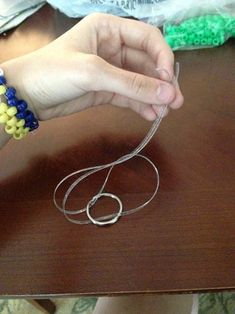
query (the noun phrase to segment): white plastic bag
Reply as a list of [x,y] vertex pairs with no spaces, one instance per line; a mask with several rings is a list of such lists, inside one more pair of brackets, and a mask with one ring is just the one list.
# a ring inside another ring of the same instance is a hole
[[39,0],[10,0],[12,1],[6,0],[0,0],[0,34],[18,25],[23,21],[29,16],[31,15],[41,8],[45,3],[45,1]]
[[67,15],[71,17],[83,17],[91,13],[96,12],[109,13],[114,15],[123,16],[132,16],[138,19],[147,19],[151,16],[149,15],[152,11],[153,7],[157,6],[164,2],[166,3],[170,0],[73,0],[69,1],[59,0],[48,0],[47,2]]

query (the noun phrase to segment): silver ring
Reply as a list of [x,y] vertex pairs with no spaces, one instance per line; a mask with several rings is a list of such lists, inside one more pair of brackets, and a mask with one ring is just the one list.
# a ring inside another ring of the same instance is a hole
[[[123,210],[123,206],[121,201],[116,195],[109,193],[100,193],[92,198],[88,203],[86,208],[86,212],[89,219],[92,223],[99,226],[103,226],[113,224],[117,222],[121,215]],[[98,220],[92,217],[90,213],[90,209],[96,202],[100,197],[109,197],[116,200],[119,204],[119,210],[115,217],[109,220],[101,221]]]

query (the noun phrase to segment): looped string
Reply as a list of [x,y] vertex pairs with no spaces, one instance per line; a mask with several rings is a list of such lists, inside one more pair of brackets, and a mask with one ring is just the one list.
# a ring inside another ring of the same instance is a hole
[[[73,172],[60,181],[56,187],[53,194],[53,200],[55,205],[64,215],[68,221],[77,224],[87,224],[92,223],[100,226],[109,225],[117,222],[119,218],[136,212],[143,208],[150,203],[157,193],[159,186],[159,173],[157,168],[153,162],[148,158],[140,153],[153,137],[159,126],[167,108],[167,105],[163,105],[150,130],[140,144],[130,153],[125,155],[110,163],[86,168]],[[121,164],[135,157],[142,158],[150,164],[155,172],[156,186],[150,198],[137,207],[123,211],[123,206],[119,197],[111,193],[105,193],[104,190],[114,166]],[[98,193],[92,197],[92,198],[87,204],[87,206],[81,209],[67,209],[66,206],[68,199],[71,193],[78,185],[81,181],[97,172],[109,168],[109,170],[101,187]],[[97,218],[93,218],[90,213],[90,210],[101,197],[110,197],[118,202],[119,206],[119,212],[114,213]],[[69,187],[65,193],[61,205],[59,205],[56,199],[56,194],[60,186],[66,182],[70,178],[79,174],[80,175]],[[175,75],[172,80],[167,70],[160,68],[155,70],[159,72],[163,71],[167,74],[169,79],[168,81],[175,85],[178,79],[179,71],[179,63],[176,63]],[[89,220],[78,220],[69,216],[78,215],[85,212],[87,215]]]

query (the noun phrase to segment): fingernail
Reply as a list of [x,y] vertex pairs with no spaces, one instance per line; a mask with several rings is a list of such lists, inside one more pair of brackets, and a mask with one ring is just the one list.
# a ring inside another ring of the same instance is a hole
[[157,90],[157,95],[158,101],[160,101],[167,104],[171,101],[173,100],[173,87],[169,84],[160,84]]

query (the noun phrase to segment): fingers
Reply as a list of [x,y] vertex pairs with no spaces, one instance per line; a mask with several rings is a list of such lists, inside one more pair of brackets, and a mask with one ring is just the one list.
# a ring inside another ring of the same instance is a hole
[[[156,69],[155,65],[152,59],[148,56],[146,52],[138,50],[125,46],[123,46],[122,51],[123,49],[122,56],[122,64],[123,68],[132,71],[143,74],[150,77],[157,78],[162,78],[165,80],[169,81],[172,79],[168,73],[164,68],[159,67]],[[178,82],[175,82],[176,96],[174,100],[170,105],[171,108],[175,109],[180,108],[183,103],[183,97],[181,92],[179,86]]]
[[103,40],[101,31],[103,30],[104,36],[107,36],[107,32],[108,31],[104,32],[104,23],[106,28],[111,32],[109,33],[119,32],[120,41],[127,46],[132,48],[144,51],[151,57],[156,66],[164,68],[168,71],[171,76],[173,76],[173,72],[174,56],[170,48],[164,39],[159,29],[148,24],[133,20],[120,18],[118,17],[101,14],[99,18],[96,19],[96,31],[101,42]]
[[[165,104],[169,105],[175,101],[180,92],[168,83],[166,81],[173,77],[173,71],[174,57],[171,50],[165,41],[161,33],[157,28],[141,22],[117,17],[105,14],[92,14],[87,19],[94,29],[92,33],[96,33],[95,46],[100,49],[101,46],[108,47],[109,52],[107,61],[111,62],[113,57],[113,64],[118,65],[116,56],[118,49],[123,50],[122,47],[126,47],[122,54],[122,61],[126,66],[129,71],[114,66],[97,57],[95,62],[93,54],[94,69],[88,73],[92,73],[92,77],[88,79],[85,90],[90,91],[107,91],[113,93],[120,94],[126,97],[142,102],[150,104],[159,105]],[[166,70],[158,73],[159,80],[154,72],[156,68],[161,68]],[[183,101],[177,99],[173,106],[177,107]],[[106,43],[110,43],[109,47]]]
[[[162,106],[159,106],[153,105],[152,108],[156,115],[157,116],[159,116],[162,112]],[[169,112],[169,107],[168,107],[166,108],[165,109],[163,115],[164,118]]]
[[[154,106],[141,102],[131,99],[121,95],[115,94],[111,94],[107,92],[100,92],[96,93],[92,92],[93,93],[88,93],[80,97],[79,99],[75,99],[71,101],[57,105],[57,106],[49,108],[46,113],[42,111],[38,113],[40,120],[47,120],[49,115],[51,119],[52,118],[60,116],[66,116],[83,110],[91,106],[96,106],[104,104],[108,104],[120,107],[127,107],[131,109],[145,119],[149,121],[152,121],[156,119],[157,115],[159,115],[161,108],[160,106]],[[167,109],[164,116],[168,113]]]
[[[116,106],[127,107],[128,107],[137,113],[144,118],[149,121],[151,121],[155,120],[157,116],[159,116],[162,111],[162,106],[154,106],[128,98],[124,96],[118,95],[114,95],[108,103]],[[167,107],[163,114],[164,118],[168,113],[169,111]],[[102,96],[105,97],[105,94]]]
[[128,107],[137,113],[145,119],[149,121],[151,121],[155,120],[159,112],[155,111],[151,105],[138,101],[137,101],[121,95],[114,95],[109,103],[116,106],[127,107]]
[[95,91],[107,91],[113,93],[120,94],[126,97],[131,98],[137,101],[143,102],[149,104],[158,104],[156,105],[170,104],[175,98],[175,89],[173,85],[167,82],[163,81],[150,77],[141,74],[128,71],[118,68],[108,63],[101,59],[97,59],[95,63],[96,63],[92,72],[93,74],[92,78],[86,88],[90,88]]
[[[144,51],[138,50],[130,47],[124,46],[122,47],[121,60],[121,67],[127,70],[135,72],[146,75],[152,77],[157,77],[156,74],[156,65],[150,56]],[[111,59],[110,62],[113,64]]]
[[170,105],[170,106],[172,109],[176,109],[180,108],[183,104],[184,100],[184,98],[179,87],[179,85],[177,81],[175,84],[176,95],[174,100]]

